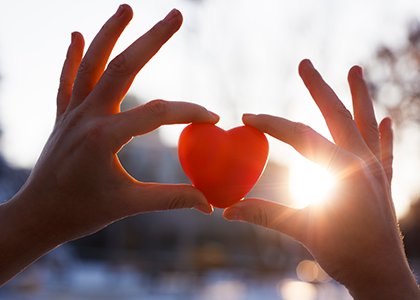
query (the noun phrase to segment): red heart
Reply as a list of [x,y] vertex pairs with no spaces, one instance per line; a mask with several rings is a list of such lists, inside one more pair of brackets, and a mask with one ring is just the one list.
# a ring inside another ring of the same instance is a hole
[[178,148],[179,157],[182,168],[193,184],[197,188],[205,195],[209,203],[218,208],[228,207],[244,198],[252,188],[259,178],[266,165],[269,150],[268,142],[263,132],[249,126],[242,126],[226,131],[212,124],[189,124],[182,132],[179,139]]

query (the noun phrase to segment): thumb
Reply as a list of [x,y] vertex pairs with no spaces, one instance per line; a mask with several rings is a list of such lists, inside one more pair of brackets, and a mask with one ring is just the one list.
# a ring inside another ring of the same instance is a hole
[[261,199],[249,198],[236,203],[225,210],[223,215],[225,219],[232,221],[241,221],[261,226],[265,228],[276,230],[289,236],[299,241],[303,231],[301,230],[303,223],[300,210],[274,202]]
[[[155,211],[162,211],[186,208],[193,208],[205,214],[211,214],[213,210],[212,206],[207,201],[204,195],[197,189],[191,185],[183,184],[170,184],[148,183],[141,183],[128,195],[127,199],[131,199],[129,207],[131,211],[129,213],[130,215]],[[138,195],[141,195],[140,200]]]

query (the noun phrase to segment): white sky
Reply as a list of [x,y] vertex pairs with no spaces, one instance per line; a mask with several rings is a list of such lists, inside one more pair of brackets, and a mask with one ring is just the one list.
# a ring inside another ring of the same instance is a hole
[[[407,23],[414,18],[420,18],[420,0],[408,0],[207,0],[197,1],[185,0],[128,1],[134,10],[134,18],[117,45],[115,54],[122,50],[175,6],[184,14],[184,24],[180,31],[142,71],[134,83],[131,92],[144,100],[159,98],[171,100],[184,100],[199,103],[221,115],[220,126],[226,129],[241,124],[240,117],[243,112],[276,114],[309,124],[322,133],[326,132],[324,122],[297,75],[297,66],[301,59],[309,57],[348,106],[349,96],[346,79],[348,70],[352,65],[367,62],[379,44],[397,45],[404,40]],[[29,167],[34,164],[51,130],[54,121],[56,92],[60,72],[72,31],[82,31],[88,44],[102,25],[116,10],[121,2],[110,0],[37,0],[4,1],[0,2],[0,73],[2,77],[0,88],[0,119],[3,130],[2,149],[7,159],[15,165]],[[410,196],[415,195],[420,177],[414,173],[419,167],[406,159],[408,155],[404,148],[396,154],[394,197],[399,211],[404,212]],[[271,156],[284,163],[289,162],[293,152],[289,147],[271,140]],[[163,128],[162,134],[168,144],[175,145],[182,125]],[[420,156],[411,148],[410,156]]]

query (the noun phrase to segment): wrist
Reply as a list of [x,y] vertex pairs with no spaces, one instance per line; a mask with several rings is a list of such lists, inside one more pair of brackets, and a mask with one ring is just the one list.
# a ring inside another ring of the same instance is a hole
[[36,198],[32,198],[24,192],[20,192],[7,202],[0,206],[0,228],[2,228],[0,232],[0,266],[0,286],[12,278],[21,271],[45,254],[65,241],[65,240],[57,231],[54,225],[50,223],[49,218],[42,213],[42,208]]

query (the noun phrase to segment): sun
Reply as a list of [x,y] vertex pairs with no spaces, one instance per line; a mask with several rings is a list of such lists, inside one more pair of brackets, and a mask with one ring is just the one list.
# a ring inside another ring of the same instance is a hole
[[298,208],[302,208],[314,203],[318,202],[323,199],[333,183],[332,177],[323,169],[318,165],[302,157],[297,157],[292,163],[290,167],[290,174],[289,181],[292,199],[293,201],[292,206]]

